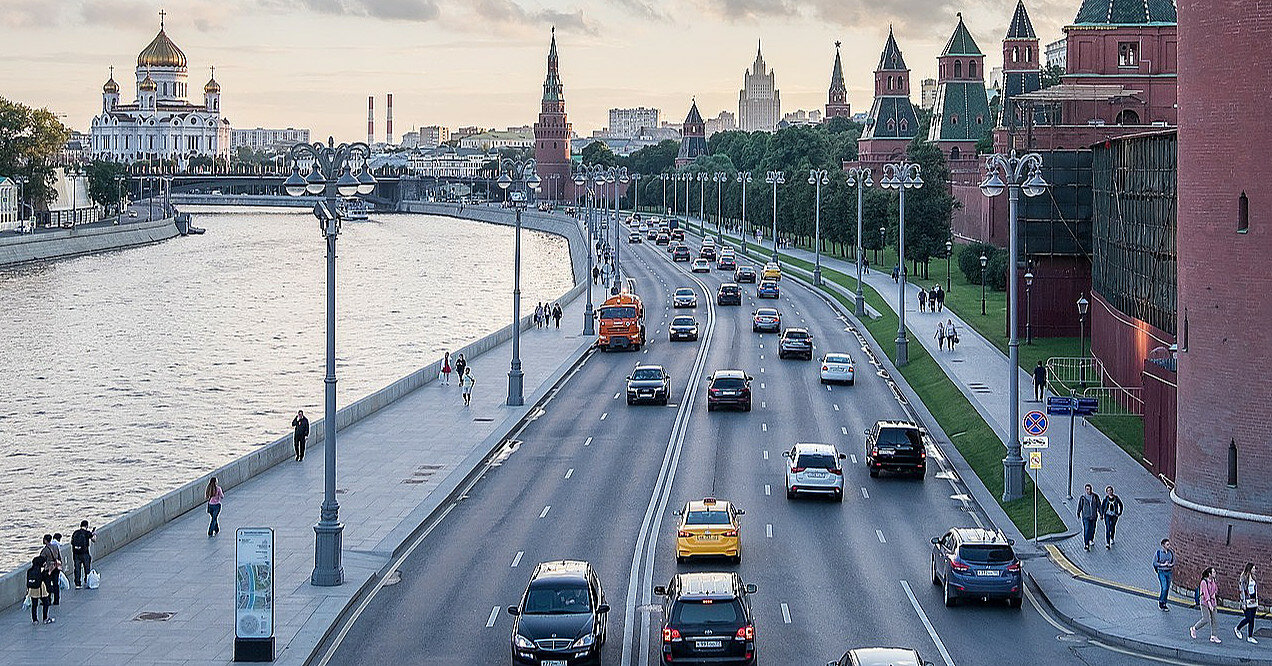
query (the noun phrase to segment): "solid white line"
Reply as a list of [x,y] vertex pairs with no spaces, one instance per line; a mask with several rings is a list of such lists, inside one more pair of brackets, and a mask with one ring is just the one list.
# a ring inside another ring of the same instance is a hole
[[864,487],[861,488],[861,492],[862,494],[864,499],[869,499],[869,495],[867,489]]
[[791,624],[792,620],[789,608],[787,604],[783,602],[780,605],[783,617],[784,623]]
[[569,479],[571,478],[575,468],[571,468],[566,471],[564,478]]
[[846,427],[841,427],[841,433],[846,436],[848,434],[847,431]]
[[835,411],[840,411],[840,407],[836,404],[834,405],[833,406]]
[[771,495],[771,485],[769,484],[765,484],[764,489],[765,487],[765,495],[767,496]]
[[773,528],[772,524],[766,524],[766,538],[772,538],[773,534]]
[[769,453],[766,449],[763,452],[763,459],[768,460],[769,458]]
[[876,532],[878,539],[880,543],[885,543],[886,545],[886,540],[882,531],[877,529]]
[[511,564],[511,568],[514,568],[518,566],[524,554],[524,551],[518,551],[515,556]]
[[488,628],[490,628],[494,626],[499,614],[500,606],[493,606],[492,610],[485,626]]
[[914,609],[917,613],[947,666],[955,666],[951,656],[933,626],[928,617],[921,607],[916,598],[907,581],[903,580],[900,582]]
[[854,465],[858,463],[857,456],[856,458],[855,454],[850,454],[850,458],[852,462]]
[[601,415],[600,420],[605,420],[608,414],[607,412],[606,412]]
[[551,506],[552,505],[547,505],[543,510],[539,516],[541,519],[547,516],[550,510]]
[[590,446],[591,443],[593,439],[591,436],[587,437],[584,443],[584,446]]

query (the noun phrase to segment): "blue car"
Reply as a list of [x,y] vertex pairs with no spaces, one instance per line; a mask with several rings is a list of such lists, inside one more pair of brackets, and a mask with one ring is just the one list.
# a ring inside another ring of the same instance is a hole
[[945,606],[954,606],[960,598],[1005,599],[1011,607],[1019,609],[1022,605],[1023,595],[1022,565],[1012,547],[1014,542],[998,532],[977,528],[953,528],[944,535],[930,539],[933,545],[931,578],[934,585],[942,586]]
[[779,298],[779,289],[777,281],[767,280],[760,283],[757,290],[757,294],[758,298],[768,298],[775,299]]

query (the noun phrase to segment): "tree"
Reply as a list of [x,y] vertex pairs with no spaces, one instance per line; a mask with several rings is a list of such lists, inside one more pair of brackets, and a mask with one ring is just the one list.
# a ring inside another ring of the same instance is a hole
[[[114,208],[119,204],[120,193],[128,190],[127,170],[125,166],[117,163],[98,160],[94,160],[87,169],[89,195],[93,202],[103,207]],[[115,177],[122,177],[124,181],[117,183]]]
[[586,146],[581,152],[581,159],[584,165],[598,165],[608,167],[617,165],[617,158],[608,146],[608,145],[601,141],[594,141]]
[[1000,250],[990,244],[975,242],[963,246],[958,250],[957,264],[969,283],[974,284],[980,284],[982,279],[982,269],[980,261],[980,256],[985,256],[988,264]]
[[1062,82],[1062,78],[1066,72],[1063,66],[1053,64],[1043,68],[1041,74],[1041,87],[1046,88],[1058,85]]
[[630,173],[657,174],[674,169],[675,160],[679,151],[679,141],[668,139],[655,145],[642,148],[632,153],[627,157],[618,159],[618,164],[628,167]]
[[[908,160],[920,165],[923,187],[908,191],[906,197],[906,256],[916,264],[923,264],[926,272],[927,263],[934,257],[944,256],[944,243],[951,238],[951,224],[952,214],[957,204],[949,188],[950,176],[943,154],[935,144],[927,141],[920,134],[907,148]],[[893,204],[889,207],[895,210],[897,206]]]
[[30,202],[46,205],[57,197],[53,188],[55,160],[70,136],[70,130],[57,119],[54,113],[46,109],[37,109],[0,97],[0,173],[10,177],[24,176],[30,180],[25,184],[23,196]]

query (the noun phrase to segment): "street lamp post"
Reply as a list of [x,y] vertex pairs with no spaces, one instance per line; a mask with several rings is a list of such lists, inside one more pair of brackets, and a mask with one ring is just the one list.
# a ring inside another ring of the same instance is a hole
[[876,255],[876,268],[879,269],[882,265],[881,260],[883,251],[886,247],[886,227],[881,226],[879,229],[880,241],[880,248]]
[[1009,269],[1008,273],[1009,291],[1008,297],[1009,337],[1009,401],[1008,430],[1010,434],[1004,465],[1004,480],[1003,501],[1011,501],[1023,495],[1025,473],[1019,434],[1019,373],[1018,304],[1019,261],[1018,206],[1021,192],[1032,198],[1045,192],[1047,184],[1040,175],[1042,159],[1038,153],[1029,153],[1019,157],[1013,150],[1008,157],[995,153],[986,158],[987,176],[980,187],[986,197],[998,196],[1007,188],[1009,195]]
[[77,165],[73,165],[65,168],[64,173],[69,179],[69,183],[72,194],[72,202],[70,227],[73,228],[76,224],[78,218],[77,211],[77,201],[78,179],[83,173]]
[[1032,345],[1032,340],[1031,317],[1032,313],[1031,308],[1031,288],[1034,276],[1031,272],[1026,272],[1025,276],[1026,294],[1026,344]]
[[123,197],[122,184],[125,179],[120,174],[113,177],[116,188],[116,195],[117,213],[114,224],[117,225],[121,223],[123,215]]
[[1076,304],[1078,309],[1080,326],[1080,384],[1081,389],[1085,390],[1086,386],[1086,369],[1087,361],[1085,320],[1089,310],[1089,301],[1082,294]]
[[640,192],[639,185],[640,180],[646,176],[638,172],[631,174],[630,179],[633,183],[633,187],[635,191],[634,195],[633,210],[633,219],[639,212],[639,196]]
[[712,179],[712,175],[705,171],[697,172],[696,179],[700,186],[700,198],[699,223],[701,235],[706,238],[705,223],[705,184]]
[[739,171],[736,178],[737,182],[741,184],[742,188],[741,199],[741,208],[740,231],[743,255],[747,255],[747,237],[746,194],[747,185],[752,181],[752,173],[749,171]]
[[[856,254],[857,282],[857,289],[855,303],[855,316],[860,317],[865,316],[865,304],[863,286],[864,241],[863,216],[863,195],[866,188],[873,186],[871,170],[863,165],[848,169],[848,186],[857,188],[857,250]],[[883,229],[881,227],[881,245]]]
[[896,342],[897,366],[908,365],[908,339],[905,324],[905,302],[907,275],[905,264],[905,193],[907,189],[919,189],[924,185],[920,175],[921,165],[912,163],[903,162],[884,165],[884,176],[879,184],[886,189],[897,189],[899,198],[898,270],[899,298],[898,312],[899,320]]
[[[506,404],[515,407],[524,405],[523,385],[524,377],[519,351],[521,294],[520,289],[521,267],[521,216],[532,192],[539,189],[542,182],[535,171],[535,161],[531,159],[524,161],[506,158],[500,161],[500,176],[497,184],[507,194],[511,194],[515,217],[513,313],[512,355],[508,377],[508,393]],[[509,188],[515,182],[520,185],[520,190],[510,193]]]
[[619,197],[620,185],[630,182],[626,167],[610,167],[607,171],[606,179],[613,189],[613,203],[614,207],[611,222],[614,228],[614,279],[612,287],[612,294],[621,294],[621,279],[620,275],[621,269],[621,248],[619,212]]
[[591,209],[593,192],[590,169],[581,165],[575,170],[574,179],[575,186],[583,191],[583,198],[586,202],[587,209],[584,213],[585,225],[588,231],[587,242],[588,267],[585,279],[587,280],[585,310],[583,314],[583,335],[589,336],[594,334],[593,280],[594,262],[595,257],[593,223]]
[[[25,198],[24,194],[26,185],[29,181],[28,176],[19,176],[15,179],[19,187],[18,212],[19,223],[23,222],[24,219],[23,214],[24,207],[26,204],[24,202]],[[20,230],[25,230],[25,225],[19,224]],[[34,221],[32,224],[32,230],[34,227]]]
[[662,205],[660,209],[660,214],[667,211],[667,191],[666,186],[668,178],[668,174],[666,172],[659,174],[658,178],[662,183]]
[[728,174],[722,171],[713,173],[713,179],[717,186],[717,209],[716,213],[717,233],[717,242],[723,247],[722,224],[722,183],[728,180]]
[[810,169],[808,183],[815,186],[815,266],[813,274],[814,285],[821,286],[822,282],[820,254],[820,193],[822,186],[829,183],[829,172],[824,169]]
[[785,183],[785,175],[783,171],[769,171],[766,176],[766,182],[772,185],[772,232],[773,236],[772,240],[773,244],[772,262],[777,264],[779,259],[778,246],[777,223],[777,186]]
[[[324,430],[325,465],[324,494],[319,520],[315,527],[315,566],[311,576],[311,584],[318,586],[337,586],[344,582],[341,560],[343,526],[339,521],[339,505],[336,499],[336,338],[335,334],[336,288],[336,242],[344,212],[341,200],[351,198],[358,194],[371,194],[376,182],[366,171],[366,159],[370,153],[369,147],[362,143],[336,145],[330,137],[328,143],[298,144],[291,148],[290,153],[293,163],[293,173],[283,184],[289,196],[312,195],[326,195],[313,209],[326,243],[327,256],[326,355]],[[311,163],[308,176],[302,178],[297,163],[298,157]],[[362,171],[359,177],[352,176],[353,161],[361,161]]]
[[986,271],[988,258],[983,252],[979,259],[981,268],[982,300],[981,304],[982,308],[982,315],[987,315],[986,302],[986,293],[985,289],[986,281]]
[[951,241],[946,241],[945,245],[947,262],[947,292],[952,291],[951,265],[953,245]]
[[682,175],[682,180],[685,184],[685,199],[684,203],[686,232],[690,230],[690,186],[694,178],[693,174],[687,172]]

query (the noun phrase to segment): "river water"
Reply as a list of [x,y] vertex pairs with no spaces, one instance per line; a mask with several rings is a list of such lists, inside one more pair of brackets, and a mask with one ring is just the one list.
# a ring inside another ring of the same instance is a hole
[[[322,415],[324,362],[325,246],[312,213],[302,210],[190,208],[207,233],[144,247],[0,271],[0,569],[5,572],[33,556],[43,532],[70,533],[82,518],[99,525],[290,431],[290,420],[298,408],[314,419]],[[511,319],[513,229],[428,215],[393,214],[345,225],[339,238],[337,303],[338,403],[342,407],[459,347],[506,325]],[[554,299],[572,286],[567,242],[558,236],[528,231],[523,234],[523,299],[528,304]]]

